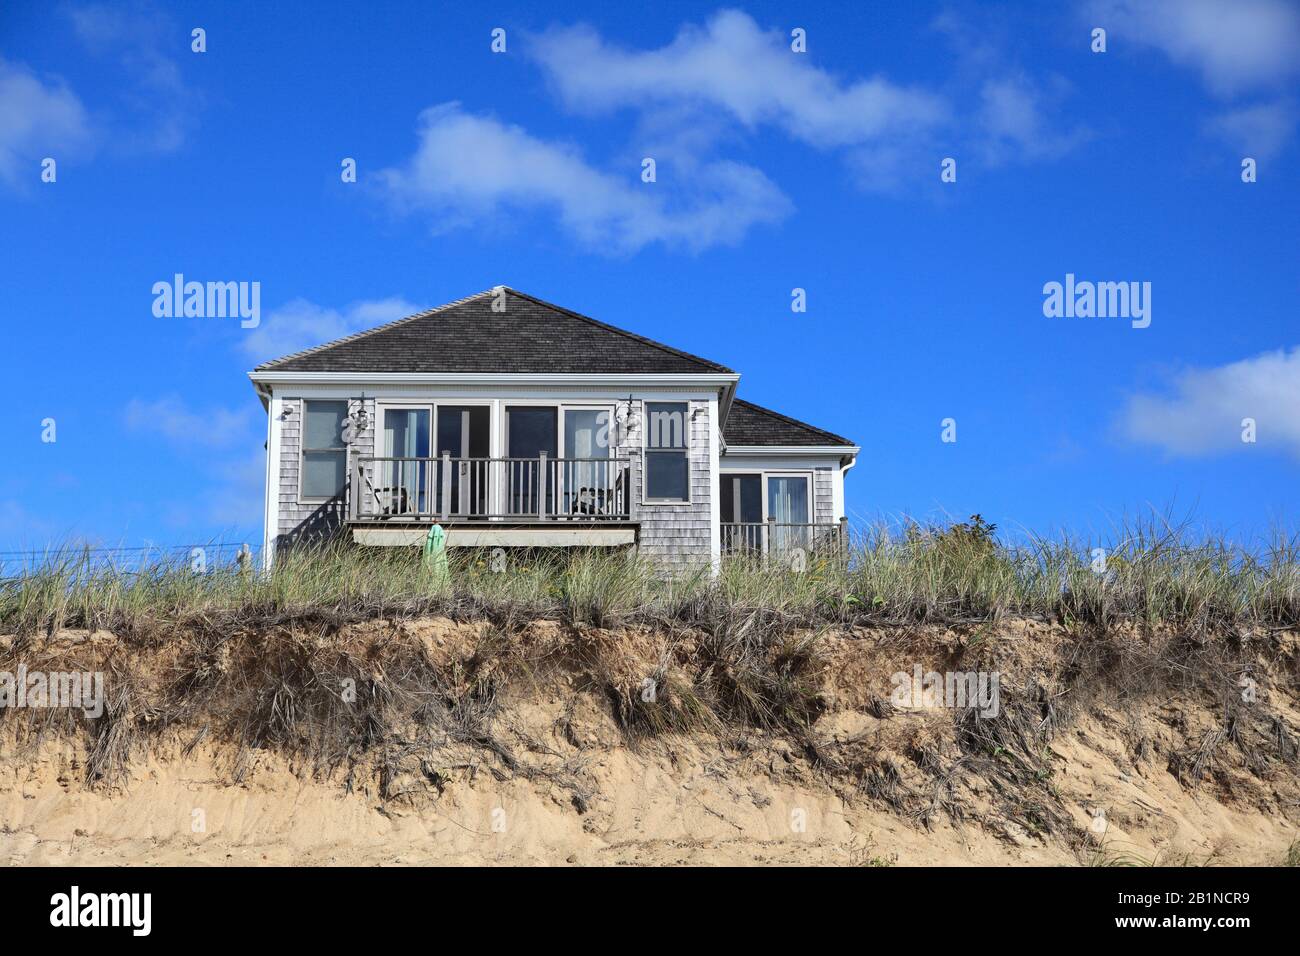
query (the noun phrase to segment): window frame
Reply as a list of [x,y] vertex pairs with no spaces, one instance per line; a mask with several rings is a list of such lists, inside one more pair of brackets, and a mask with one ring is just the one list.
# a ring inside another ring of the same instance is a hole
[[[695,412],[689,400],[673,400],[643,399],[641,410],[641,456],[642,460],[641,503],[649,506],[672,507],[687,507],[694,504],[691,455],[692,449],[691,426]],[[651,498],[649,484],[649,463],[651,454],[682,454],[686,463],[686,498]],[[683,449],[650,448],[648,440],[650,435],[652,405],[679,405],[685,408],[682,433]]]
[[804,522],[792,522],[796,524],[815,524],[816,505],[814,500],[815,490],[814,472],[803,470],[773,470],[763,472],[762,486],[763,498],[762,504],[764,523],[768,520],[770,514],[769,479],[774,478],[801,478],[805,481],[806,514]]
[[[342,439],[342,429],[350,413],[350,401],[342,398],[302,398],[301,403],[301,420],[299,446],[298,500],[303,503],[320,504],[346,497],[350,475],[350,444]],[[313,454],[330,453],[342,453],[344,468],[342,486],[335,494],[323,497],[307,496],[304,491],[305,483],[307,457],[309,453]],[[334,404],[343,406],[343,415],[340,421],[340,447],[322,448],[307,447],[308,427],[308,406],[312,404]]]

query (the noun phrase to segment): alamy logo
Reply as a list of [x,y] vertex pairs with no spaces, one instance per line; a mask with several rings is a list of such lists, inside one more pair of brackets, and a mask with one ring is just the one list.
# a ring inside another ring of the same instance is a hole
[[1076,281],[1074,273],[1067,273],[1064,283],[1051,281],[1043,286],[1044,302],[1042,307],[1044,316],[1051,318],[1065,317],[1070,318],[1130,318],[1132,328],[1147,328],[1151,321],[1151,282],[1104,282]]
[[148,936],[151,931],[151,893],[81,893],[78,886],[73,885],[69,893],[56,893],[51,898],[50,924],[55,927],[130,927],[136,937]]
[[80,708],[87,718],[95,719],[102,715],[104,707],[103,672],[54,672],[28,671],[25,665],[19,665],[17,672],[0,671],[0,707],[25,708]]
[[183,274],[177,273],[171,283],[162,281],[154,283],[151,291],[154,296],[153,315],[160,318],[183,317],[218,318],[239,317],[241,328],[255,328],[260,325],[260,282],[209,282],[185,281]]
[[921,664],[915,664],[913,674],[900,671],[891,675],[891,703],[900,709],[923,708],[974,708],[981,718],[996,718],[1000,712],[999,695],[1000,672],[923,672]]
[[647,432],[647,446],[653,449],[681,449],[686,447],[685,442],[687,423],[685,412],[677,409],[664,410],[652,409],[648,415]]

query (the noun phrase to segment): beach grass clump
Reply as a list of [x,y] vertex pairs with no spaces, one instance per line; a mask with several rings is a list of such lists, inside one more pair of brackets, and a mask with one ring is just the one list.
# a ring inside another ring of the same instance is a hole
[[1060,537],[1005,541],[978,514],[966,522],[938,526],[915,523],[867,525],[839,550],[803,554],[723,554],[720,562],[669,571],[632,551],[581,548],[527,551],[452,549],[445,575],[426,562],[416,548],[363,549],[337,540],[283,551],[269,572],[233,561],[196,567],[191,557],[144,557],[124,566],[86,548],[63,547],[35,560],[0,564],[0,634],[52,633],[64,628],[127,630],[193,619],[251,623],[306,617],[339,620],[438,613],[514,619],[537,615],[576,624],[613,627],[628,622],[673,622],[711,627],[752,623],[793,627],[839,624],[956,623],[1018,616],[1102,625],[1124,622],[1291,626],[1300,625],[1300,538],[1279,534],[1262,547],[1250,548],[1152,520],[1126,524],[1103,543]]

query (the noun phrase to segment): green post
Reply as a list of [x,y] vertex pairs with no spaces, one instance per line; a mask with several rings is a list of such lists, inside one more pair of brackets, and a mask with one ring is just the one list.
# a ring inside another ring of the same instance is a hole
[[430,569],[432,578],[440,586],[449,582],[449,570],[445,546],[446,534],[443,528],[438,524],[433,524],[428,531],[423,548],[423,556],[426,566]]

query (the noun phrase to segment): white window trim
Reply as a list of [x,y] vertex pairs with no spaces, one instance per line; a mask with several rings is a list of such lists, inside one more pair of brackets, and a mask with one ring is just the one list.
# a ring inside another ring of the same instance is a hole
[[[813,517],[816,513],[814,500],[815,490],[815,479],[812,471],[790,470],[763,471],[763,519],[765,523],[769,518],[769,493],[768,486],[770,478],[788,478],[800,477],[805,479],[807,492],[806,497],[806,503],[807,511],[804,523],[813,524]],[[797,524],[802,522],[792,522]]]
[[[730,468],[725,467],[719,470],[720,480],[725,480],[728,476],[751,475],[759,475],[761,479],[761,493],[762,521],[767,522],[769,515],[769,506],[768,479],[772,477],[802,477],[806,479],[808,488],[807,501],[808,516],[805,523],[813,524],[816,511],[815,497],[816,493],[815,470],[789,469],[774,470],[759,468],[734,466]],[[726,521],[724,517],[722,524],[736,523]]]

